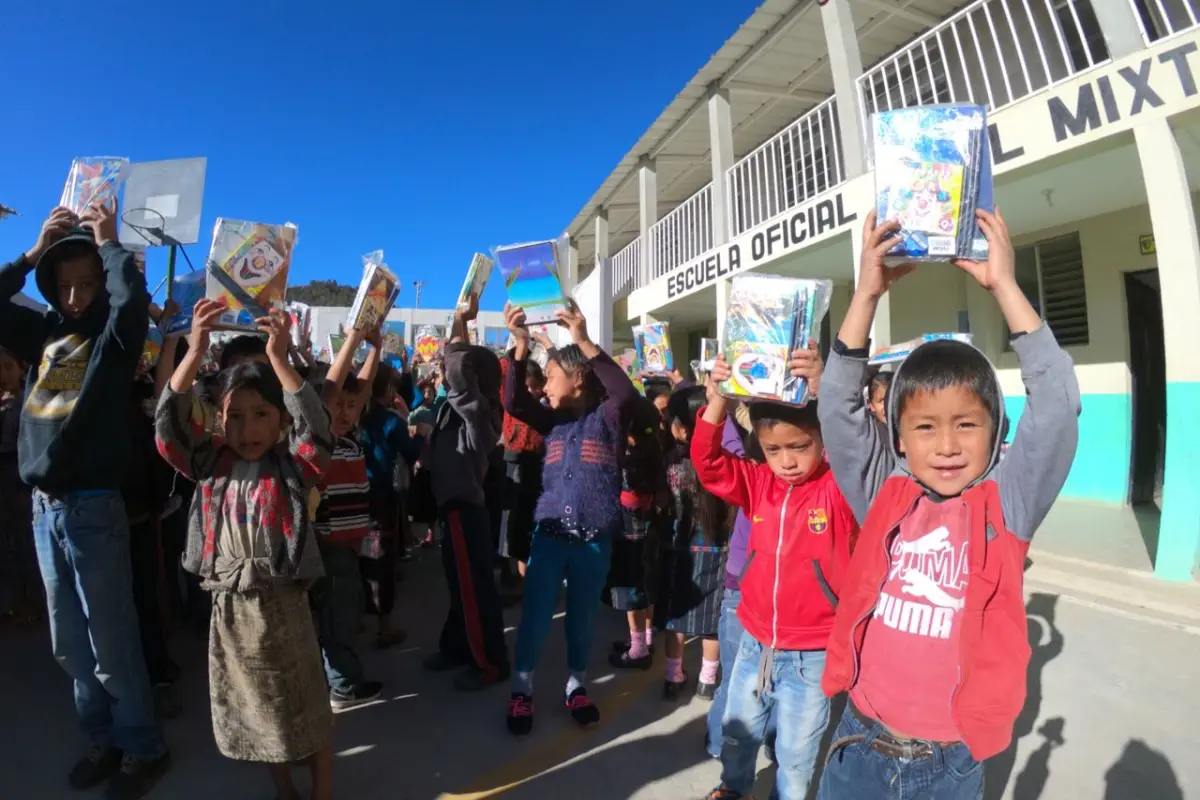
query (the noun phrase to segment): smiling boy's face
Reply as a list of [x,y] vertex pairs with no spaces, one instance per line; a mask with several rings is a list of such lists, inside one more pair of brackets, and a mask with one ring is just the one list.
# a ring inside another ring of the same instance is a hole
[[937,390],[917,391],[904,400],[899,419],[899,438],[901,452],[906,456],[909,470],[922,484],[942,496],[955,497],[985,473],[991,461],[993,447],[994,425],[989,410],[981,398],[968,387],[959,385]]

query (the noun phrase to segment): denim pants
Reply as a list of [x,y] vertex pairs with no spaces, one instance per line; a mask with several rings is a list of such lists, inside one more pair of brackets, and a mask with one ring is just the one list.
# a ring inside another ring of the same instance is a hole
[[[707,717],[707,746],[709,754],[714,758],[720,758],[723,741],[722,725],[727,702],[730,680],[744,630],[737,613],[741,598],[741,591],[726,589],[723,596],[718,629],[720,650],[721,680],[715,693]],[[776,733],[776,716],[774,709],[768,721],[764,742],[770,758],[774,762],[773,750]]]
[[151,687],[140,641],[139,623],[133,597],[129,526],[122,498],[117,493],[71,494],[57,500],[37,491],[34,495],[33,523],[35,544],[46,593],[54,657],[73,680],[76,708],[84,732],[96,746],[115,747],[138,758],[154,758],[167,750],[154,711]]
[[355,646],[359,624],[363,617],[365,600],[357,546],[322,542],[320,547],[326,575],[314,586],[313,593],[317,606],[318,631],[327,681],[332,690],[350,694],[363,679],[364,669]]
[[820,686],[825,664],[825,651],[774,651],[774,661],[765,688],[758,693],[760,662],[767,649],[748,633],[744,632],[730,678],[726,708],[723,720],[722,784],[742,795],[749,794],[755,781],[757,756],[773,714],[777,722],[775,752],[778,766],[771,800],[805,800],[822,736],[830,718],[830,703]]
[[[934,743],[932,756],[909,760],[889,757],[872,749],[872,742],[885,730],[881,724],[865,725],[848,706],[835,733],[828,762],[825,766],[818,792],[818,800],[841,800],[848,797],[857,800],[978,800],[983,797],[984,764],[974,759],[964,744],[960,743],[945,748]],[[839,741],[847,739],[852,742],[839,746]]]
[[565,625],[568,667],[571,672],[586,672],[589,659],[595,621],[608,573],[611,556],[611,539],[605,538],[585,542],[539,534],[534,532],[525,578],[522,613],[518,628],[515,649],[515,664],[517,672],[531,672],[535,670],[553,619],[563,578],[567,580]]

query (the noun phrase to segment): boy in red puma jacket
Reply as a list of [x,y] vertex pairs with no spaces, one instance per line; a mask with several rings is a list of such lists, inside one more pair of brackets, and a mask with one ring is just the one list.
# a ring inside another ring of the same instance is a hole
[[[762,464],[728,454],[721,445],[728,402],[715,391],[715,384],[730,377],[729,366],[720,357],[710,375],[709,404],[697,420],[690,453],[699,481],[718,498],[744,510],[751,523],[747,560],[740,579],[741,599],[737,615],[745,630],[732,670],[722,679],[728,682],[726,708],[722,722],[722,784],[708,795],[709,800],[738,800],[748,795],[755,780],[756,757],[773,714],[777,715],[775,753],[778,766],[773,800],[804,800],[820,742],[829,719],[829,701],[818,688],[824,669],[826,643],[832,628],[835,606],[857,528],[851,509],[842,496],[824,459],[815,403],[800,408],[765,402],[750,403],[750,418],[767,462]],[[820,369],[814,350],[793,354],[807,357],[811,369]],[[807,376],[793,359],[793,373]]]
[[828,696],[849,690],[850,702],[836,732],[819,791],[820,800],[885,800],[920,786],[921,796],[950,800],[982,797],[983,762],[1010,744],[1013,723],[1024,703],[1028,648],[1023,593],[1023,565],[1029,542],[1066,480],[1077,447],[1080,398],[1072,362],[1017,285],[1010,237],[1000,215],[980,210],[977,217],[989,243],[989,261],[956,263],[995,298],[1010,330],[1028,397],[1007,458],[998,461],[1007,426],[999,378],[985,355],[968,344],[946,341],[922,344],[897,368],[886,397],[887,431],[871,417],[863,402],[869,331],[879,297],[912,266],[888,269],[881,259],[895,243],[896,224],[876,226],[873,213],[866,218],[859,282],[822,380],[819,407],[830,465],[862,525],[828,645],[823,687]]

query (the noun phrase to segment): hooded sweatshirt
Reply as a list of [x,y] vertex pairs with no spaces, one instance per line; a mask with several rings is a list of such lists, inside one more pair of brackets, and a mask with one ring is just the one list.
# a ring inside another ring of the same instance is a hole
[[499,361],[491,351],[462,342],[452,342],[446,346],[443,367],[448,391],[446,402],[440,407],[430,442],[428,464],[432,479],[433,494],[439,508],[451,502],[463,502],[480,506],[485,505],[485,481],[489,469],[502,454],[499,448],[503,413],[499,403],[501,381]]
[[103,285],[80,319],[71,319],[59,309],[55,267],[66,244],[92,241],[92,233],[76,228],[42,255],[36,266],[37,287],[51,307],[43,314],[17,305],[12,299],[20,292],[33,266],[23,257],[0,269],[0,344],[30,364],[20,428],[19,471],[23,481],[52,496],[81,491],[117,491],[122,487],[130,457],[129,413],[135,372],[147,335],[150,296],[133,254],[114,241],[98,249],[103,267]]
[[[888,395],[888,429],[877,424],[864,404],[867,349],[851,351],[836,341],[822,377],[818,407],[826,452],[839,483],[862,525],[828,645],[823,688],[829,697],[846,690],[859,710],[905,736],[936,741],[963,741],[977,761],[1002,752],[1010,744],[1013,725],[1024,704],[1029,650],[1023,591],[1024,558],[1033,534],[1057,497],[1070,471],[1078,440],[1079,389],[1071,361],[1046,325],[1013,339],[1028,397],[1007,457],[998,459],[1008,420],[996,418],[989,467],[957,497],[936,496],[913,476],[897,445],[897,399]],[[905,367],[901,363],[891,386],[901,385]],[[992,371],[996,396],[1001,396],[998,379]]]

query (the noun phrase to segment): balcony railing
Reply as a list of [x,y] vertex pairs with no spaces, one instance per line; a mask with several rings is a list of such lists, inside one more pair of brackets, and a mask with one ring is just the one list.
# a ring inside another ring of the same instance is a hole
[[835,98],[831,97],[802,116],[732,166],[727,173],[727,194],[731,203],[732,232],[735,236],[841,183],[845,174],[838,135],[838,111]]
[[712,192],[710,183],[682,203],[649,228],[651,280],[656,278],[697,257],[713,247],[712,216]]
[[1193,28],[1199,24],[1196,4],[1198,0],[1129,0],[1138,19],[1143,39],[1148,44]]
[[870,115],[877,111],[939,103],[969,103],[985,105],[993,112],[1109,60],[1109,54],[1094,12],[1088,0],[983,0],[973,3],[863,74],[857,81],[867,143],[871,141]]
[[641,238],[637,237],[612,257],[612,263],[613,281],[612,286],[614,299],[620,299],[641,286]]

